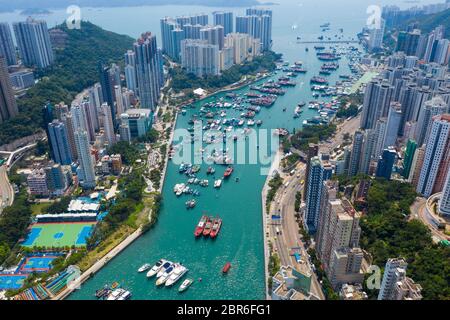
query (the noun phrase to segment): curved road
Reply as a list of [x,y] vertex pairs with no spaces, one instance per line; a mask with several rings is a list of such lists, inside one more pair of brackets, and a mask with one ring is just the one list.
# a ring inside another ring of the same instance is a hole
[[14,191],[9,181],[6,166],[4,165],[0,167],[0,214],[1,214],[4,208],[8,206],[12,205],[14,198]]

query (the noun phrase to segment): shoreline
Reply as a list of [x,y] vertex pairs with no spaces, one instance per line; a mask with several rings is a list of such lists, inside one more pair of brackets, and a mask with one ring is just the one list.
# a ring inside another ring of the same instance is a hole
[[276,153],[273,161],[268,173],[262,189],[261,194],[262,210],[261,210],[263,222],[262,226],[263,228],[264,253],[264,260],[265,280],[264,278],[265,286],[265,292],[266,300],[271,300],[271,297],[269,293],[268,286],[269,272],[268,267],[269,257],[270,255],[268,245],[267,227],[268,228],[267,222],[269,214],[266,210],[266,199],[268,188],[268,184],[272,175],[274,171],[279,169],[279,166],[281,158],[281,148]]

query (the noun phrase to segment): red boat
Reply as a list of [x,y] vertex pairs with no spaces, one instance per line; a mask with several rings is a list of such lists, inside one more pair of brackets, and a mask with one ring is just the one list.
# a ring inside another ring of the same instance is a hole
[[218,234],[220,230],[222,222],[222,219],[218,218],[216,218],[215,220],[214,218],[212,229],[210,233],[210,237],[213,238],[215,238]]
[[209,220],[209,218],[205,215],[203,215],[200,220],[196,228],[195,229],[194,233],[195,237],[197,237],[201,235],[206,225],[206,224]]
[[212,229],[213,222],[212,222],[211,218],[207,218],[207,221],[203,230],[203,236],[207,237],[208,236],[209,236]]
[[224,266],[222,270],[222,271],[224,274],[228,272],[231,267],[231,263],[229,262],[227,262]]
[[228,178],[232,173],[233,172],[233,168],[232,167],[228,167],[224,173],[224,178]]

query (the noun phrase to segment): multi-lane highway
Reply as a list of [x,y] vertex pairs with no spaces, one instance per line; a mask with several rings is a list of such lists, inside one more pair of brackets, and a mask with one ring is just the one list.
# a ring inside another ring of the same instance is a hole
[[[302,183],[306,167],[303,163],[299,163],[296,167],[295,174],[284,176],[284,183],[277,193],[271,211],[273,214],[278,213],[281,217],[281,224],[272,224],[270,229],[271,235],[274,239],[274,244],[282,265],[289,265],[296,266],[309,272],[312,277],[311,292],[321,299],[325,299],[321,286],[317,279],[316,275],[312,270],[305,247],[300,238],[299,227],[295,215],[295,210],[294,206],[296,193],[304,188]],[[292,248],[299,251],[303,258],[300,265],[289,252]],[[279,232],[277,233],[277,227]]]
[[4,165],[0,167],[0,214],[1,214],[4,208],[11,205],[14,199],[14,191],[10,183],[8,178],[6,166]]

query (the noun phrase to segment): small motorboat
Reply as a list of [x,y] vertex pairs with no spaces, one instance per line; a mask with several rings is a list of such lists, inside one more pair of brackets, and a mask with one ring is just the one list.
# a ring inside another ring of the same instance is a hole
[[146,263],[145,264],[141,266],[138,270],[139,273],[141,273],[151,268],[152,266],[150,264]]
[[227,274],[231,267],[231,263],[229,262],[227,262],[224,266],[222,270],[222,273]]
[[189,279],[185,279],[187,280],[184,280],[182,284],[180,286],[178,290],[179,293],[180,291],[180,293],[185,291],[191,286],[194,281],[195,280]]

